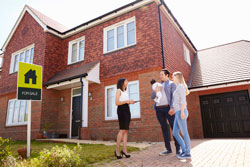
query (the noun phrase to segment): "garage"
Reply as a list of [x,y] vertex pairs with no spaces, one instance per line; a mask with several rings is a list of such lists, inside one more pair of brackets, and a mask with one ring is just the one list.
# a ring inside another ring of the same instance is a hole
[[227,138],[234,137],[250,137],[250,103],[248,90],[242,90],[244,91],[230,92],[220,94],[216,94],[200,96],[200,102],[202,119],[203,131],[205,138],[224,138],[229,137]]

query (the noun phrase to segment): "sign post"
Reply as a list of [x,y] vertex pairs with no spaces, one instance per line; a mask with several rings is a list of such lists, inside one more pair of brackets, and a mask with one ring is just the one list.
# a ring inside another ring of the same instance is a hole
[[31,102],[32,100],[36,100],[40,101],[41,100],[42,88],[42,67],[37,65],[30,64],[21,62],[19,62],[18,76],[17,93],[17,99],[20,100],[27,100],[28,102],[28,114],[27,133],[27,157],[30,157],[30,151],[31,133]]

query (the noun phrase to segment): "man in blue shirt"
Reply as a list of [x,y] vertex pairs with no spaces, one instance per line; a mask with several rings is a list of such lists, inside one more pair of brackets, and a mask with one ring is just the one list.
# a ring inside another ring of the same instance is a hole
[[[155,91],[152,92],[151,97],[153,100],[156,96],[156,92],[161,90],[162,96],[159,102],[154,105],[154,108],[156,111],[157,118],[161,126],[162,131],[164,139],[166,150],[160,153],[159,155],[166,155],[172,153],[172,151],[170,143],[170,137],[169,126],[167,122],[168,119],[168,121],[172,130],[173,130],[173,126],[175,117],[173,107],[173,92],[175,91],[176,87],[176,86],[173,82],[169,80],[169,76],[170,74],[168,70],[164,69],[162,69],[160,73],[161,85],[162,83],[162,88],[158,87]],[[174,137],[175,142],[176,152],[176,154],[180,154],[180,147],[178,143]]]

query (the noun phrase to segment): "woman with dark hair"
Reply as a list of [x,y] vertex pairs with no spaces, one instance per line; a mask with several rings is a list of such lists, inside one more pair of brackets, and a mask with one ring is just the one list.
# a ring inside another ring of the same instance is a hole
[[[115,155],[117,159],[121,159],[123,155],[127,158],[128,158],[131,156],[127,154],[127,141],[129,126],[131,118],[130,107],[129,109],[129,104],[134,104],[135,102],[134,100],[130,100],[129,97],[127,90],[128,81],[124,78],[120,79],[119,79],[117,83],[117,88],[115,102],[118,107],[117,109],[117,113],[118,117],[120,130],[117,136],[117,144],[115,152]],[[123,149],[120,154],[120,144],[123,139]]]

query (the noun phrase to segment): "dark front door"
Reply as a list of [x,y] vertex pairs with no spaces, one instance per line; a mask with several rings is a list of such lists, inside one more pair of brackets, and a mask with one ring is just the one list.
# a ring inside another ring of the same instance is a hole
[[77,97],[73,97],[72,110],[72,126],[71,135],[74,139],[74,137],[78,137],[79,136],[78,131],[79,133],[79,129],[81,126],[81,114],[80,110],[81,100],[81,96],[75,96]]
[[200,100],[202,119],[203,125],[204,137],[212,138],[215,137],[250,137],[250,104],[248,90],[244,91],[240,91],[220,94],[216,94],[210,95],[200,96]]

